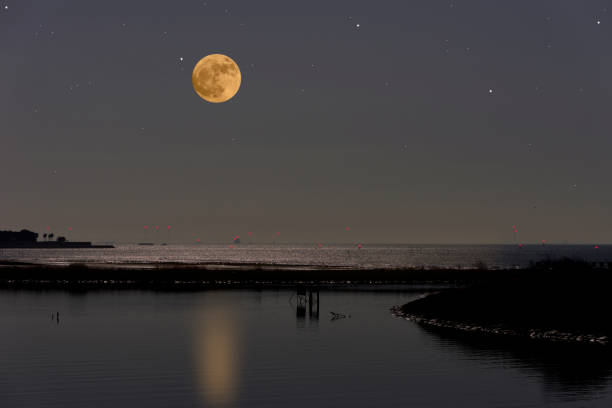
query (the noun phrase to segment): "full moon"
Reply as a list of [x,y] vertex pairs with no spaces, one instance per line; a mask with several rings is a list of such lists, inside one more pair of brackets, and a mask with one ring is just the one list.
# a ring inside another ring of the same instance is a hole
[[222,54],[211,54],[201,59],[195,66],[192,75],[192,81],[195,92],[202,98],[207,101],[213,103],[220,103],[225,102],[232,98],[239,90],[241,83],[241,73],[237,64],[229,57]]

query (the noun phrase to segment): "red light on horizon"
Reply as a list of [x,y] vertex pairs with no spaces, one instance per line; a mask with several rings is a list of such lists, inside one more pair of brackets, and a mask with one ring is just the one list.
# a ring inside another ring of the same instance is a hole
[[71,231],[73,230],[72,227],[69,227],[68,230]]
[[345,228],[346,231],[350,231],[350,227],[348,226],[346,227]]
[[545,244],[546,242],[546,241],[544,238],[542,241],[542,244]]
[[149,228],[147,224],[146,226],[145,224],[144,229],[148,229]]
[[276,232],[276,233],[279,237],[281,233],[280,232],[280,231]]
[[594,249],[595,247],[595,249],[599,249],[599,245],[595,245]]
[[171,229],[171,226],[169,225],[168,224],[167,229]]
[[253,233],[252,232],[248,232],[248,235],[251,236],[252,236]]
[[198,239],[197,237],[196,242],[200,243],[201,241],[199,237]]
[[48,226],[45,228],[49,231],[50,230],[50,226]]
[[155,229],[158,230],[159,230],[159,226],[156,226]]
[[232,245],[228,246],[232,249],[234,248],[234,245]]
[[358,249],[360,249],[362,248],[362,244],[358,244],[357,248],[358,246]]

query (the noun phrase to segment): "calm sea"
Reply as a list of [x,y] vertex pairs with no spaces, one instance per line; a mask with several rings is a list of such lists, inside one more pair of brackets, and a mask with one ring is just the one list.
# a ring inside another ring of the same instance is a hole
[[0,261],[20,261],[50,264],[85,263],[121,264],[127,265],[136,264],[182,263],[189,264],[206,264],[223,266],[248,265],[295,266],[382,268],[420,267],[452,267],[469,268],[481,262],[491,268],[508,268],[528,266],[530,262],[551,258],[567,257],[597,262],[612,261],[612,245],[602,245],[597,248],[591,245],[526,245],[521,248],[513,245],[367,245],[360,249],[353,246],[326,246],[321,248],[305,245],[242,245],[231,247],[227,245],[174,245],[160,246],[120,245],[113,249],[0,249]]
[[[66,292],[0,291],[0,407],[14,407],[130,407],[331,407],[602,407],[612,407],[612,357],[600,349],[534,342],[505,343],[500,340],[427,330],[415,324],[392,316],[388,308],[422,296],[426,290],[397,287],[384,291],[360,290],[320,291],[319,313],[309,313],[292,290],[223,290],[182,293],[162,293],[137,291],[72,293]],[[348,317],[332,320],[330,312],[342,313]]]

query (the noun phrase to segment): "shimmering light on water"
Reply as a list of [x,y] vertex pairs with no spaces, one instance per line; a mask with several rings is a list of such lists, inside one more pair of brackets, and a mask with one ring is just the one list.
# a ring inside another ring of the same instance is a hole
[[334,267],[376,268],[431,267],[470,268],[480,263],[493,268],[509,268],[529,265],[529,262],[550,258],[572,257],[597,262],[612,262],[612,245],[601,245],[598,249],[591,245],[545,245],[525,245],[521,247],[517,245],[461,245],[457,246],[423,245],[374,245],[362,244],[361,249],[357,246],[320,245],[263,245],[235,244],[231,249],[229,245],[195,245],[142,246],[136,245],[121,245],[114,249],[0,249],[0,261],[5,260],[46,263],[104,263],[137,264],[176,263],[230,265],[241,264]]

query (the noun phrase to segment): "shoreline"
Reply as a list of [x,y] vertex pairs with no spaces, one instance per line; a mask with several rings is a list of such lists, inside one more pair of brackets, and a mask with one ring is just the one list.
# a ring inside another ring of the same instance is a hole
[[335,287],[351,285],[383,286],[406,285],[433,287],[452,287],[478,281],[484,278],[484,271],[475,271],[407,269],[368,269],[317,267],[274,265],[188,265],[180,264],[146,265],[71,264],[67,265],[41,265],[11,262],[0,264],[0,289],[60,289],[79,290],[102,289],[194,290],[229,287],[277,287],[300,286]]
[[594,269],[588,262],[564,259],[557,261],[548,261],[535,264],[524,274],[517,274],[501,279],[490,279],[448,290],[441,290],[392,309],[394,315],[423,325],[472,333],[553,341],[608,345],[612,336],[612,323],[607,312],[612,308],[612,299],[609,294],[609,289],[612,285],[612,274],[610,270]]
[[476,334],[491,335],[520,338],[525,339],[588,344],[606,346],[610,344],[610,340],[608,336],[600,336],[592,334],[565,332],[556,330],[534,329],[536,328],[522,329],[515,329],[506,327],[502,324],[494,325],[485,325],[466,322],[462,321],[448,320],[437,318],[429,318],[422,315],[412,314],[404,312],[401,306],[394,306],[391,310],[391,314],[397,317],[422,325],[439,328],[448,329]]
[[377,285],[400,284],[425,284],[434,286],[449,285],[458,287],[484,285],[493,290],[509,286],[519,291],[530,285],[549,286],[561,282],[564,290],[573,283],[584,285],[594,281],[612,284],[611,270],[607,268],[597,268],[590,264],[567,260],[559,262],[535,264],[527,268],[500,269],[422,268],[381,268],[249,263],[217,263],[195,264],[170,263],[156,264],[139,263],[119,264],[98,263],[40,264],[12,261],[0,261],[0,288],[27,287],[34,288],[82,286],[91,288],[108,286],[137,288],[162,287],[203,287],[237,285],[331,285],[358,284]]

